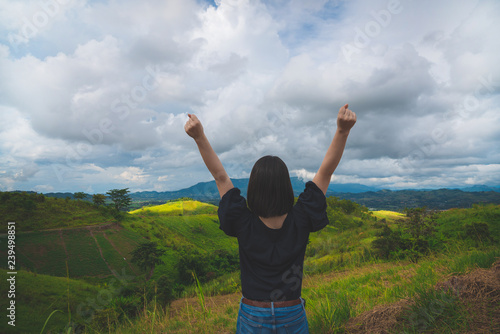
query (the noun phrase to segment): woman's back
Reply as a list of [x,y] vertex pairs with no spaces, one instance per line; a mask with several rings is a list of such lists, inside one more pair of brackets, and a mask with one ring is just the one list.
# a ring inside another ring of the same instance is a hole
[[255,300],[263,300],[272,301],[296,299],[300,297],[303,268],[303,262],[308,239],[309,233],[320,230],[328,224],[326,212],[326,200],[324,195],[318,187],[312,182],[308,182],[304,191],[283,221],[281,228],[270,228],[247,207],[246,201],[241,195],[239,189],[233,188],[224,195],[219,204],[219,213],[220,227],[227,235],[237,237],[239,246],[242,292],[244,297]]

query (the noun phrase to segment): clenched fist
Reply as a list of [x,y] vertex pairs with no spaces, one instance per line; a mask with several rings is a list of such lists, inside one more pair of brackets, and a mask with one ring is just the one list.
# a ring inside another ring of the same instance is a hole
[[344,106],[340,108],[337,118],[337,125],[338,131],[343,132],[349,132],[356,122],[356,114],[348,108],[348,104],[345,104]]

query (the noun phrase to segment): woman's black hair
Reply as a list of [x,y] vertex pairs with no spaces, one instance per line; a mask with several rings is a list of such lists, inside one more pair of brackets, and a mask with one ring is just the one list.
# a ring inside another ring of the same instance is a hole
[[279,157],[267,155],[261,158],[254,164],[250,175],[247,193],[248,207],[253,213],[260,217],[266,218],[284,215],[290,211],[294,203],[294,195],[287,166]]

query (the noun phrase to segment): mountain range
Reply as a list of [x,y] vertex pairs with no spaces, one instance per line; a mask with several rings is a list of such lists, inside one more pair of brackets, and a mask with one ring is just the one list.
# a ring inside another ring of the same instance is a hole
[[[132,200],[169,200],[184,197],[189,197],[197,200],[206,201],[212,201],[219,198],[219,194],[214,180],[207,182],[201,182],[187,188],[175,191],[168,191],[164,192],[150,191],[136,192],[131,194]],[[328,189],[327,196],[331,196],[337,193],[352,193],[375,192],[381,190],[381,189],[360,184],[331,184]],[[297,177],[292,177],[291,181],[295,196],[297,196],[304,190],[306,182]],[[242,195],[246,196],[248,185],[248,178],[243,179],[232,179],[233,185],[241,190]]]
[[[328,187],[327,196],[334,196],[344,199],[348,199],[371,208],[400,210],[406,207],[417,207],[424,206],[434,209],[446,209],[454,207],[468,207],[476,203],[493,203],[500,204],[500,187],[491,187],[485,185],[456,189],[393,190],[393,191],[354,183],[342,184],[333,183]],[[175,191],[160,192],[152,191],[135,192],[130,195],[134,201],[165,201],[183,197],[187,197],[202,201],[218,204],[219,196],[215,181],[202,182],[187,188]],[[305,189],[305,181],[297,177],[291,177],[291,183],[296,197]],[[246,196],[247,191],[248,179],[233,179],[233,184],[241,190],[243,196]]]
[[[419,207],[424,206],[434,209],[446,209],[456,207],[470,207],[476,203],[491,203],[500,204],[500,187],[496,186],[479,185],[463,188],[431,189],[390,190],[353,183],[341,184],[333,183],[328,187],[327,196],[334,196],[344,199],[348,199],[373,209],[385,209],[400,210],[406,207]],[[218,205],[219,194],[214,180],[207,182],[201,182],[187,188],[174,191],[159,192],[155,191],[145,191],[130,193],[131,199],[135,202],[142,202],[146,204],[156,204],[180,198],[189,198]],[[297,177],[291,177],[291,183],[296,197],[305,189],[305,181]],[[242,195],[246,197],[248,182],[248,178],[242,179],[232,179],[233,184],[241,190]],[[73,198],[73,193],[45,193],[47,197]],[[91,195],[86,199],[91,201]]]

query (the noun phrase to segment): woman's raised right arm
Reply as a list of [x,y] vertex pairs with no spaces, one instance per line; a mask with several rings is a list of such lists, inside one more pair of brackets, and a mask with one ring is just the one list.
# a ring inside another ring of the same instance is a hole
[[217,155],[211,146],[209,141],[205,135],[203,127],[196,115],[192,114],[188,114],[189,118],[185,125],[185,130],[188,135],[194,139],[198,147],[199,151],[206,166],[214,178],[221,198],[222,198],[225,193],[234,187],[230,178],[229,177]]
[[345,104],[339,111],[337,118],[337,128],[334,137],[318,170],[312,181],[322,190],[325,195],[329,185],[331,178],[341,159],[346,143],[350,131],[356,122],[356,114],[348,109],[348,104]]

